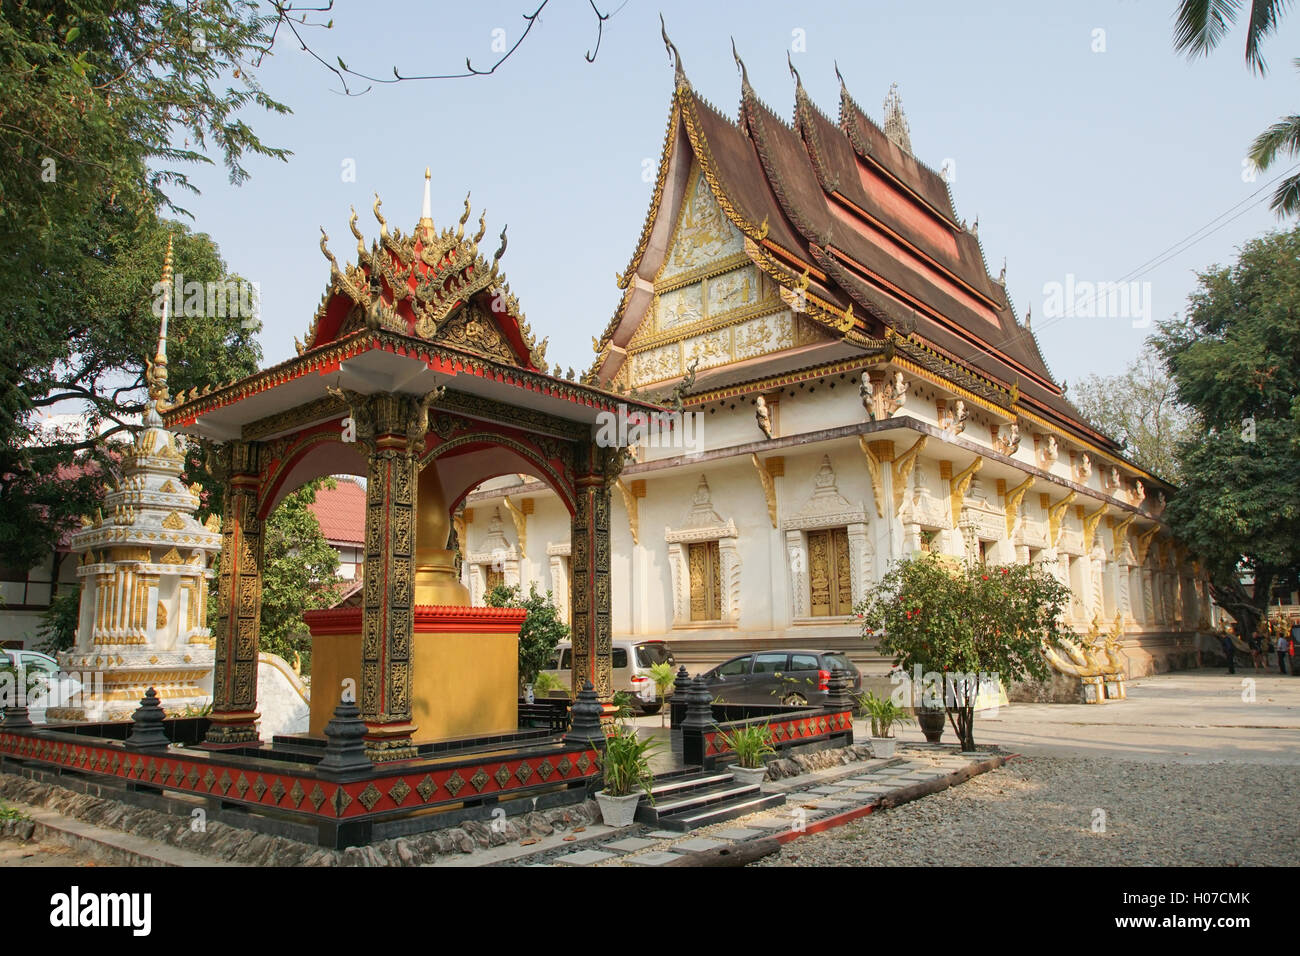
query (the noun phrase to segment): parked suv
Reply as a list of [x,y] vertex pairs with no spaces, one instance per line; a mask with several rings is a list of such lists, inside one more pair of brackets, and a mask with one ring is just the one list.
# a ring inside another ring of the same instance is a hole
[[[661,640],[614,639],[612,650],[612,678],[614,691],[625,691],[632,695],[636,707],[642,714],[656,714],[661,708],[662,702],[658,700],[656,687],[649,670],[653,665],[663,663],[675,666],[675,660],[668,644]],[[558,677],[566,689],[572,685],[572,646],[570,641],[562,641],[557,646],[555,654],[545,671]]]
[[850,693],[859,694],[862,688],[862,676],[858,669],[841,652],[794,649],[775,649],[761,651],[735,657],[705,673],[703,677],[710,693],[724,703],[784,703],[789,705],[824,704],[827,694],[827,681],[833,671],[848,671],[851,680]]

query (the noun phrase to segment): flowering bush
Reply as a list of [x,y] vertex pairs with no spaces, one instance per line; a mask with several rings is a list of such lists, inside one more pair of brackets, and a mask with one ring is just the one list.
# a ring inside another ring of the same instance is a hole
[[881,654],[894,657],[894,663],[904,669],[943,673],[943,698],[946,711],[964,749],[972,749],[975,700],[981,681],[1012,681],[1047,677],[1047,665],[1040,648],[1066,633],[1059,624],[1070,599],[1070,591],[1040,565],[993,566],[984,563],[960,565],[923,552],[898,561],[855,609],[865,640],[879,636]]

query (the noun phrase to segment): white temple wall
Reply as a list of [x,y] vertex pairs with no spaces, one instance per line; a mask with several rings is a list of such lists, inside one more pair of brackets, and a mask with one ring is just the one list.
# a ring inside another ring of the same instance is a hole
[[[1020,502],[1023,543],[1018,546],[1005,530],[1005,494],[996,489],[1005,472],[975,474],[954,528],[951,512],[951,485],[941,469],[941,461],[960,471],[972,456],[933,436],[905,481],[901,518],[894,505],[892,462],[880,474],[881,515],[857,437],[814,445],[788,446],[759,454],[760,463],[780,456],[784,473],[771,477],[777,501],[777,528],[769,520],[764,488],[748,454],[657,471],[624,472],[623,483],[631,495],[641,487],[645,497],[633,498],[639,541],[633,542],[626,500],[620,488],[611,493],[612,612],[615,635],[666,638],[687,664],[710,663],[761,642],[820,642],[847,648],[860,660],[875,661],[850,621],[801,617],[797,608],[808,601],[808,581],[792,568],[792,555],[807,544],[807,529],[786,527],[811,497],[824,456],[829,458],[837,493],[864,518],[860,524],[842,520],[866,580],[854,580],[854,600],[884,574],[895,560],[920,548],[926,536],[931,550],[959,557],[978,552],[995,564],[1037,559],[1057,563],[1072,592],[1069,620],[1074,629],[1086,630],[1100,611],[1105,629],[1117,614],[1156,644],[1136,655],[1146,670],[1168,655],[1157,647],[1177,608],[1193,624],[1199,617],[1201,603],[1190,582],[1179,582],[1176,574],[1162,574],[1153,591],[1169,611],[1159,620],[1149,605],[1141,568],[1114,560],[1114,534],[1105,518],[1095,529],[1094,553],[1084,554],[1084,528],[1078,512],[1094,513],[1098,502],[1079,497],[1061,513],[1057,548],[1047,541],[1050,520],[1042,495],[1059,502],[1064,489],[1040,477]],[[556,592],[557,603],[567,612],[570,516],[553,493],[534,484],[527,492],[510,491],[511,482],[497,479],[498,495],[470,500],[476,516],[468,528],[469,552],[482,552],[492,509],[501,507],[504,539],[513,547],[518,539],[509,513],[499,501],[503,491],[516,503],[531,497],[534,510],[527,518],[527,547],[516,563],[519,579]],[[734,537],[722,537],[723,562],[739,569],[735,596],[728,590],[723,605],[735,604],[734,620],[694,623],[682,617],[683,599],[689,604],[688,540],[666,541],[665,531],[682,531],[702,475],[706,476],[713,510],[721,521],[734,524]],[[776,404],[774,435],[779,438],[865,421],[855,376],[836,377],[833,390],[824,382],[809,399],[808,390],[784,390]],[[734,408],[705,407],[696,452],[763,441],[751,401],[737,398]],[[1043,441],[1034,448],[1035,429],[1022,423],[1021,446],[1010,458],[1086,487],[1104,491],[1101,464],[1087,468],[1061,444],[1055,462],[1046,460]],[[938,425],[934,387],[916,381],[901,414]],[[999,422],[980,410],[972,410],[962,440],[990,447]],[[641,449],[636,463],[685,455],[691,448]],[[914,436],[892,436],[896,456],[908,451]],[[686,595],[674,593],[684,574]],[[683,562],[675,579],[673,561]]]

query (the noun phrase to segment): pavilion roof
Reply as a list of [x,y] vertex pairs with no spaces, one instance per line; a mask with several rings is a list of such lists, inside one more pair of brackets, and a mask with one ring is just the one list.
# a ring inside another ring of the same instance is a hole
[[[164,408],[167,425],[221,440],[243,437],[265,437],[332,416],[338,400],[330,397],[329,386],[341,386],[366,394],[382,390],[422,395],[444,384],[465,400],[478,398],[589,426],[601,412],[662,411],[657,405],[601,387],[592,375],[577,381],[551,374],[545,358],[546,342],[537,343],[499,267],[506,245],[505,229],[489,264],[477,247],[486,229],[486,214],[481,216],[476,234],[466,238],[465,227],[470,215],[469,197],[456,228],[437,230],[429,213],[431,182],[426,170],[423,215],[409,235],[388,227],[377,196],[373,210],[381,233],[367,250],[353,211],[349,227],[357,240],[357,262],[342,268],[329,249],[323,228],[320,249],[330,265],[330,278],[304,342],[296,342],[298,356],[238,380],[182,394]],[[530,417],[523,411],[510,419],[516,424]]]

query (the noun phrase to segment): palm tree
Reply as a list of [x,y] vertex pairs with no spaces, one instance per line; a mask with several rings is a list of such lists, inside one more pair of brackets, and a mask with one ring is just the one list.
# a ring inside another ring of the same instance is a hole
[[[1300,115],[1292,114],[1277,121],[1258,136],[1251,145],[1249,157],[1256,167],[1262,170],[1268,167],[1278,155],[1300,157]],[[1300,215],[1300,173],[1296,173],[1283,180],[1276,189],[1270,206],[1281,216]],[[1300,57],[1292,62],[1300,70]]]
[[[1210,53],[1236,21],[1242,7],[1242,0],[1181,0],[1176,17],[1175,34],[1175,49],[1193,58]],[[1261,50],[1262,41],[1276,31],[1282,15],[1291,4],[1291,0],[1250,0],[1245,53],[1249,68],[1262,77],[1268,69]],[[1251,144],[1249,158],[1259,170],[1266,169],[1280,156],[1300,157],[1300,114],[1284,117],[1260,134]],[[1300,214],[1300,172],[1283,179],[1274,193],[1270,206],[1281,217]],[[1300,69],[1300,58],[1293,64]]]

